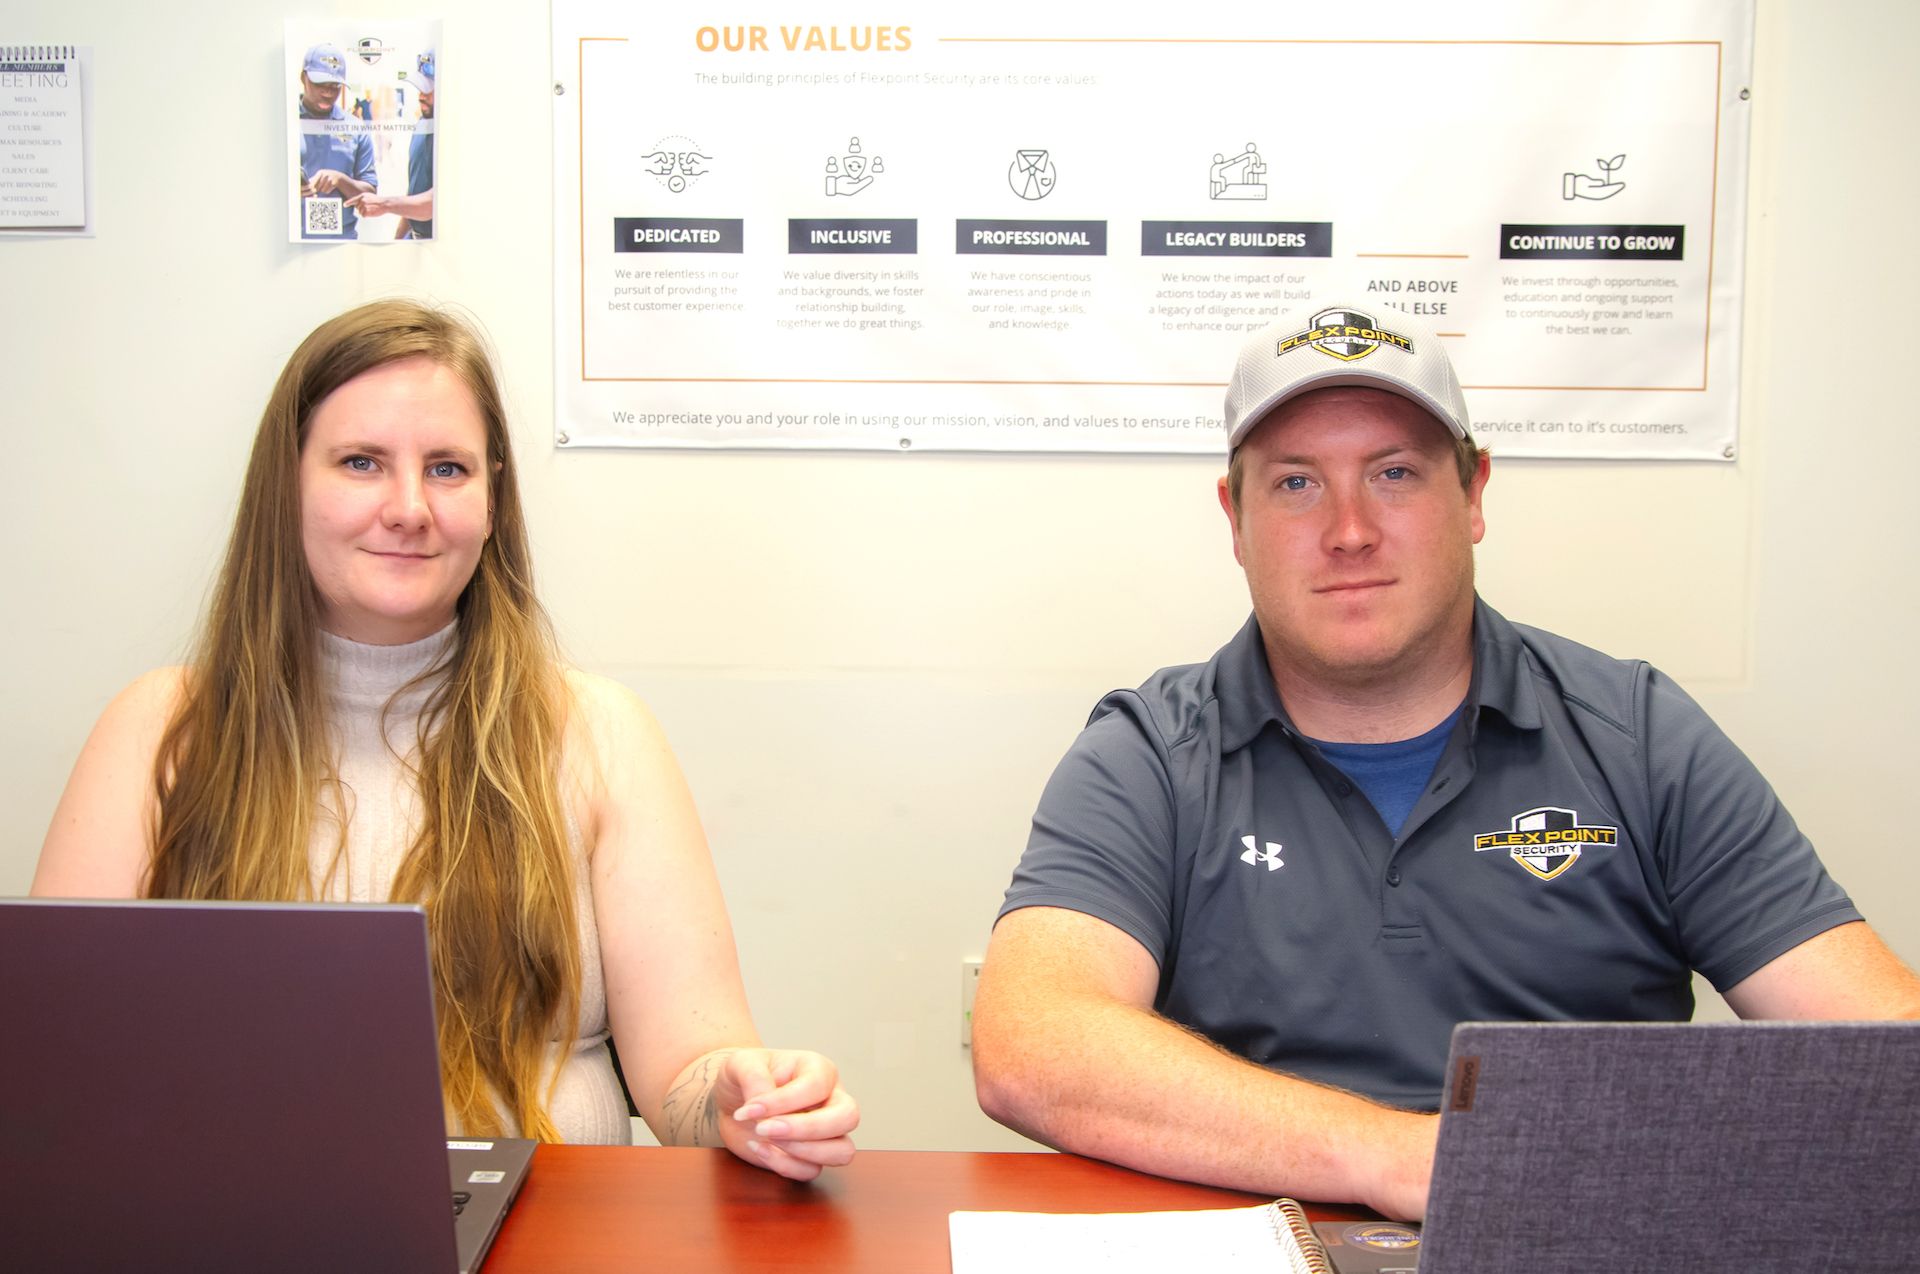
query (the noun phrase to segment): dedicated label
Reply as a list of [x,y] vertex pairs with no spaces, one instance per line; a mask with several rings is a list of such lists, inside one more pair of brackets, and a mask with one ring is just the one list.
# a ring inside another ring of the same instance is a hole
[[614,219],[614,251],[621,253],[743,253],[743,219],[636,217]]

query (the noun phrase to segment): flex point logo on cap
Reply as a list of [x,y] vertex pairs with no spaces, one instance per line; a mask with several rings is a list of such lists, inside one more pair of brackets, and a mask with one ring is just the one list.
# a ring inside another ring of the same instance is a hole
[[1310,349],[1344,361],[1351,361],[1366,357],[1382,346],[1391,346],[1410,354],[1414,353],[1413,342],[1405,336],[1379,326],[1371,314],[1352,309],[1334,308],[1315,314],[1309,329],[1281,339],[1277,344],[1276,356],[1284,356],[1297,349]]

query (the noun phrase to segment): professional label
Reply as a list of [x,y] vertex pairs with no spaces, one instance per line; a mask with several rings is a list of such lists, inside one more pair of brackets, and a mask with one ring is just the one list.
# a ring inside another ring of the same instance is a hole
[[1019,255],[1081,255],[1104,256],[1107,250],[1107,225],[1106,221],[1026,220],[983,220],[961,219],[956,222],[956,252],[962,254]]

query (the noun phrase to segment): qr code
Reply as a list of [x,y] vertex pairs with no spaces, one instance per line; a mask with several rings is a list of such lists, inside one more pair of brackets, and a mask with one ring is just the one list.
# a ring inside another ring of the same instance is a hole
[[339,235],[343,233],[343,200],[338,197],[310,197],[303,200],[305,219],[305,235]]

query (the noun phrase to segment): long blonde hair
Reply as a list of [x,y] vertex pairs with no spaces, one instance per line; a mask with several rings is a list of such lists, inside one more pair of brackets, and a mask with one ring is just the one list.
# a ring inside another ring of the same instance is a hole
[[524,1136],[559,1140],[548,1110],[554,1076],[545,1075],[550,1039],[571,1036],[579,1009],[581,974],[572,862],[558,768],[567,700],[549,623],[534,594],[529,550],[503,404],[486,349],[473,329],[450,314],[402,299],[360,306],[323,324],[304,340],[281,373],[259,424],[229,544],[177,709],[163,736],[153,774],[159,806],[146,891],[149,897],[272,900],[313,897],[312,842],[322,793],[339,796],[319,663],[319,603],[302,545],[298,466],[311,416],[327,395],[371,368],[421,355],[457,374],[473,393],[486,425],[493,532],[457,605],[457,640],[420,715],[417,777],[424,819],[393,881],[392,900],[424,903],[428,918],[444,1092],[450,1121],[474,1135],[499,1135],[504,1110]]

